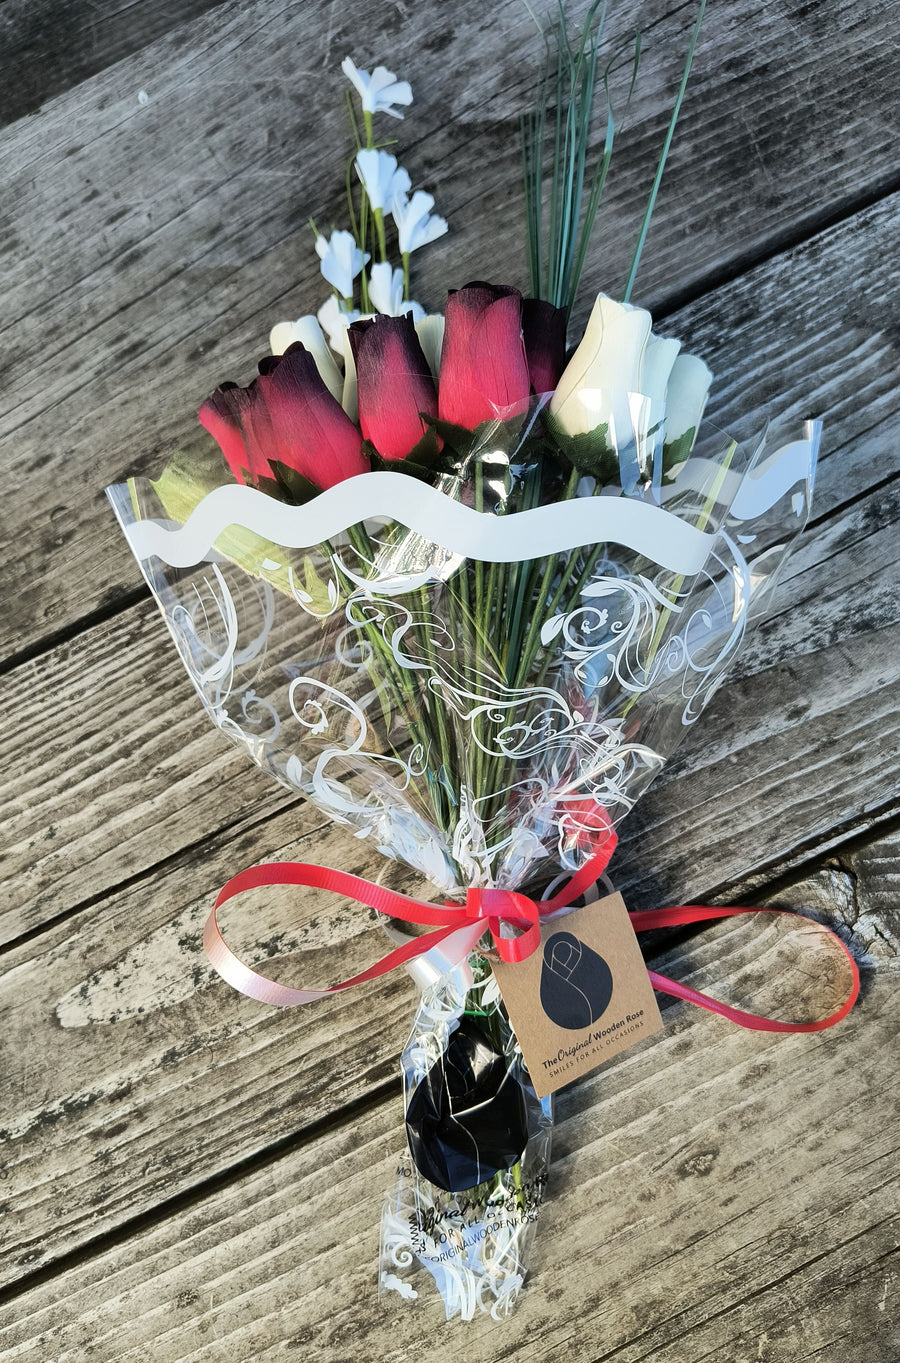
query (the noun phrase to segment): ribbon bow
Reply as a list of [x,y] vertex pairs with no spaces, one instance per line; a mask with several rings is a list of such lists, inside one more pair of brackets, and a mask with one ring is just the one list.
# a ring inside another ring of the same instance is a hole
[[[536,902],[517,892],[490,888],[468,890],[465,905],[447,902],[443,907],[411,898],[339,870],[302,863],[269,864],[245,870],[227,882],[219,894],[204,928],[204,948],[213,967],[233,987],[259,1002],[286,1007],[311,1002],[383,976],[403,963],[440,946],[448,969],[462,961],[489,929],[496,949],[502,960],[516,964],[531,955],[540,945],[540,919],[573,903],[604,873],[618,840],[609,824],[601,834],[603,840],[589,861],[551,898]],[[250,969],[231,951],[218,928],[217,911],[225,903],[249,889],[285,885],[324,889],[359,901],[387,916],[438,930],[414,938],[359,974],[323,990],[299,989],[282,985]],[[810,920],[803,920],[835,940],[850,964],[852,986],[842,1006],[823,1020],[802,1024],[783,1022],[739,1010],[648,969],[653,988],[716,1013],[745,1028],[775,1032],[816,1032],[834,1025],[849,1013],[859,994],[859,971],[847,947],[833,931]],[[649,911],[628,911],[636,932],[753,913],[800,915],[791,910],[684,905]]]

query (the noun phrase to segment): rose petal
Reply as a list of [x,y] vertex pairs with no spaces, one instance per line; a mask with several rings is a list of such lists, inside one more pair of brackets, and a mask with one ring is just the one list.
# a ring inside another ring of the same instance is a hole
[[239,422],[220,388],[215,391],[201,406],[198,413],[199,422],[213,437],[219,445],[228,465],[238,482],[246,484],[250,471],[250,465]]
[[438,401],[440,419],[471,429],[486,420],[493,418],[528,396],[529,382],[521,326],[521,295],[515,289],[477,282],[449,295],[445,311],[445,329],[441,355]]
[[518,409],[528,400],[531,386],[522,329],[521,297],[517,294],[509,294],[491,303],[473,327],[470,345],[471,360],[474,380],[490,407],[489,415],[503,417]]
[[566,339],[566,311],[540,299],[524,299],[522,305],[522,325],[531,386],[536,394],[552,393],[556,388],[565,367]]

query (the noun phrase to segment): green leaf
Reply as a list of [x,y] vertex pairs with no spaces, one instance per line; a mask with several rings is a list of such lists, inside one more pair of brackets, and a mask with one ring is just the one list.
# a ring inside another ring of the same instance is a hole
[[471,451],[476,434],[466,428],[434,417],[422,416],[427,425],[443,443],[445,447],[455,452],[460,459],[465,458]]
[[276,476],[274,481],[270,484],[269,480],[259,480],[258,486],[264,491],[294,505],[304,505],[322,492],[314,483],[296,470],[277,460],[270,460],[270,465]]
[[[207,458],[179,453],[172,459],[152,486],[168,517],[182,526],[199,502],[214,488],[224,485],[221,453],[217,450]],[[256,578],[265,580],[285,595],[292,595],[290,575],[291,558],[284,548],[273,543],[239,525],[228,525],[215,540],[215,550]],[[273,480],[260,480],[261,490],[283,501],[283,495]]]
[[334,584],[330,581],[326,582],[318,575],[311,557],[307,555],[303,560],[304,588],[308,603],[316,614],[326,614],[333,605]]
[[694,443],[696,432],[696,428],[691,428],[675,440],[665,443],[663,449],[663,477],[668,481],[673,481],[679,468],[690,456]]
[[430,428],[404,459],[387,459],[380,455],[371,441],[365,441],[363,445],[364,452],[370,460],[373,471],[383,471],[408,475],[433,484],[440,474],[457,472],[460,459],[454,452],[439,448],[438,435]]
[[553,423],[552,431],[559,453],[580,473],[594,477],[602,485],[619,478],[618,455],[608,440],[609,424],[602,424],[590,432],[573,435],[567,433],[557,423]]

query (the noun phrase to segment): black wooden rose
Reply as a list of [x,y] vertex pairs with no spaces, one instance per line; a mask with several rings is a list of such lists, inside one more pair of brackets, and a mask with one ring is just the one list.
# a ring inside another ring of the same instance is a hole
[[467,1190],[493,1177],[498,1171],[510,1169],[522,1156],[528,1137],[527,1097],[532,1094],[522,1063],[511,1058],[490,1035],[480,1015],[463,1014],[445,1049],[413,1092],[407,1108],[406,1123],[410,1151],[420,1173],[435,1185],[454,1193]]

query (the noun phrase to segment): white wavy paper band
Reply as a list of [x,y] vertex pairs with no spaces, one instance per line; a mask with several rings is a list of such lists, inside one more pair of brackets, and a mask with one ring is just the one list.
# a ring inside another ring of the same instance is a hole
[[136,521],[123,528],[139,561],[154,555],[173,568],[185,568],[205,561],[218,537],[231,525],[240,526],[286,549],[310,548],[371,517],[389,517],[451,553],[488,562],[519,562],[597,543],[613,542],[645,555],[673,572],[697,573],[710,555],[713,538],[655,506],[624,498],[580,498],[501,517],[488,516],[451,499],[418,479],[387,472],[363,474],[333,487],[303,506],[290,507],[248,486],[230,485],[215,489],[200,502],[183,527],[174,530],[155,520]]
[[[290,507],[242,484],[213,489],[198,505],[183,527],[172,529],[168,524],[150,519],[123,526],[138,560],[155,556],[173,568],[186,568],[206,560],[218,537],[231,525],[238,525],[284,548],[305,550],[370,517],[385,517],[399,522],[450,553],[487,562],[520,562],[594,544],[612,542],[645,556],[675,573],[694,574],[702,568],[712,550],[713,538],[655,505],[629,498],[583,497],[501,517],[482,514],[416,479],[388,472],[373,472],[344,481],[302,506]],[[776,503],[792,486],[811,477],[815,453],[809,441],[786,446],[729,492],[733,497],[732,514],[742,520],[751,519]]]

